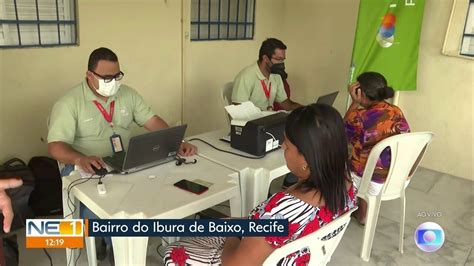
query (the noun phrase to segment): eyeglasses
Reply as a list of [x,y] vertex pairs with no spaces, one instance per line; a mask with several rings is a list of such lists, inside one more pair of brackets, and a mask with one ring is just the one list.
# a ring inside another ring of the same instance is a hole
[[103,75],[105,76],[100,75],[95,72],[91,70],[92,73],[104,80],[105,83],[109,83],[113,81],[112,80],[120,81],[124,76],[125,74],[121,71],[115,75]]
[[284,63],[285,59],[286,58],[276,58],[272,57],[271,59],[277,61],[277,63]]

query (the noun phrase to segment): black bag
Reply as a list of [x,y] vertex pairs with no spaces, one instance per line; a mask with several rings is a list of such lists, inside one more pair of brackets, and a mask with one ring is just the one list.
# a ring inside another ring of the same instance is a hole
[[32,171],[35,177],[35,188],[30,197],[29,204],[37,216],[62,214],[62,184],[59,169],[56,161],[51,158],[43,156],[32,157],[28,164]]
[[4,260],[2,266],[4,265],[9,266],[14,266],[19,265],[19,252],[17,239],[17,235],[14,235],[6,237],[2,237],[1,241],[3,242],[3,250]]
[[[25,220],[34,217],[33,212],[28,203],[30,195],[34,189],[35,179],[32,170],[20,159],[14,158],[7,161],[2,165],[0,167],[0,179],[4,179],[14,177],[20,177],[24,183],[21,187],[8,189],[6,191],[11,200],[12,207],[14,214],[14,218],[12,222],[11,231],[24,227],[26,222]],[[0,215],[0,223],[3,224],[3,215]],[[0,232],[3,232],[3,226],[0,226]]]

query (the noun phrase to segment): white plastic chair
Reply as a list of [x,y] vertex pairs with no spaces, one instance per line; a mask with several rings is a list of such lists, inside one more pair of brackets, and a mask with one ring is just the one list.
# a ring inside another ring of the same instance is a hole
[[222,90],[222,98],[223,102],[226,106],[232,104],[232,96],[233,86],[233,82],[229,82],[225,84]]
[[[417,167],[423,156],[427,146],[433,138],[433,133],[429,132],[416,132],[396,135],[386,138],[375,145],[370,152],[358,190],[357,196],[363,199],[367,202],[367,217],[365,225],[361,253],[360,257],[365,261],[369,261],[380,207],[382,201],[393,200],[399,198],[401,199],[400,228],[399,243],[399,250],[403,255],[403,245],[406,201],[405,196],[405,180],[412,177]],[[386,180],[379,194],[374,196],[369,193],[369,187],[374,170],[378,159],[383,150],[387,147],[390,147],[391,153],[391,163]]]
[[[233,82],[230,82],[225,84],[222,90],[222,100],[223,106],[227,106],[231,104],[232,104],[232,96],[233,86]],[[228,119],[228,123],[230,126],[231,119],[226,110],[225,113],[227,121]]]
[[353,208],[341,216],[314,232],[281,247],[272,252],[268,258],[263,263],[264,266],[270,266],[277,265],[280,260],[288,255],[305,247],[309,247],[311,254],[308,265],[326,265],[330,260],[344,233],[347,228],[351,218],[350,217],[351,213],[358,208]]

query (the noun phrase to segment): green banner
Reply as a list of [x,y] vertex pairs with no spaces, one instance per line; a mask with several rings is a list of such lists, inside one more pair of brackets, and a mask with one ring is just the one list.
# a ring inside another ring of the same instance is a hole
[[425,0],[360,0],[360,2],[357,25],[352,57],[350,80],[351,84],[356,79],[358,75],[364,72],[371,71],[379,72],[385,76],[390,86],[397,90],[401,91],[416,90],[418,51],[422,20]]

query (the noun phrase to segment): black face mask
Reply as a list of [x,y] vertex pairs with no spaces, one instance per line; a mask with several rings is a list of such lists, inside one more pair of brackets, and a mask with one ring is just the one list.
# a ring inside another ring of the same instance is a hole
[[285,71],[285,67],[284,63],[276,63],[271,66],[271,73],[280,75],[283,80],[286,80],[288,76],[288,75]]

